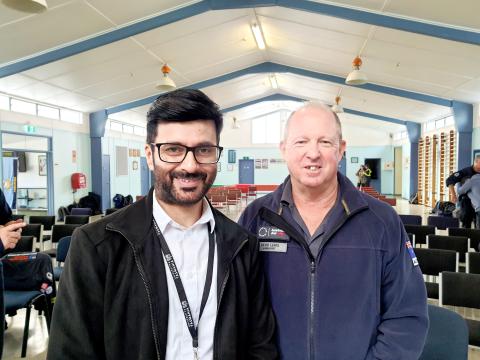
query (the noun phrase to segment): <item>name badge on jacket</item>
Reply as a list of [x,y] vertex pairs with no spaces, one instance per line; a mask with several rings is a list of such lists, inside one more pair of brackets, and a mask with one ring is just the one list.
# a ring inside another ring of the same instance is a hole
[[[259,250],[265,252],[287,252],[287,242],[289,239],[288,235],[282,230],[278,228],[271,226],[260,226],[257,231],[257,235],[260,241]],[[279,242],[270,240],[283,240]]]

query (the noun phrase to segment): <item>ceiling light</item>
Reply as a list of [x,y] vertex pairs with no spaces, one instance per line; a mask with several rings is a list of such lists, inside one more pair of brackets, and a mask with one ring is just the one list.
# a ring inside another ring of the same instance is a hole
[[171,79],[168,74],[172,71],[171,70],[166,63],[165,65],[162,66],[161,71],[162,69],[163,76],[159,83],[157,84],[156,89],[162,91],[171,91],[175,89],[176,85],[172,79]]
[[278,89],[278,84],[275,74],[271,74],[269,77],[270,82],[272,89]]
[[349,85],[363,85],[367,83],[368,79],[365,73],[359,70],[362,64],[362,60],[357,56],[352,62],[354,70],[350,72],[347,78],[346,79],[345,83]]
[[46,0],[1,0],[6,6],[19,11],[30,13],[40,13],[47,10],[48,6]]
[[251,26],[253,34],[258,47],[260,50],[264,50],[266,47],[264,39],[261,28],[260,27],[257,23],[255,23]]
[[338,114],[339,113],[343,113],[344,111],[343,107],[340,105],[341,97],[339,96],[338,95],[335,99],[335,103],[332,107],[332,111]]

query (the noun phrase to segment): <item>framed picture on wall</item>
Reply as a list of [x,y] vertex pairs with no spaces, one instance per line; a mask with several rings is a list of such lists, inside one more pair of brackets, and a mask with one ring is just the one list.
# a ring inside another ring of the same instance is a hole
[[134,170],[138,170],[138,161],[133,161],[132,164],[132,169]]
[[474,162],[476,158],[479,157],[480,157],[480,149],[474,149],[473,152],[473,160]]
[[46,159],[46,155],[39,155],[38,158],[38,162],[39,176],[47,176],[47,168]]
[[358,157],[351,157],[351,163],[358,163]]

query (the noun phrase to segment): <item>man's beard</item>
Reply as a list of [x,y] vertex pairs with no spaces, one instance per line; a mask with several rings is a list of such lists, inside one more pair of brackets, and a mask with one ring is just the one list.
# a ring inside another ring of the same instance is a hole
[[[207,173],[201,172],[189,173],[182,171],[173,171],[166,174],[157,168],[155,171],[155,189],[158,199],[166,203],[172,205],[189,206],[198,203],[206,194],[212,185],[215,179],[215,172],[209,181],[207,181],[208,176]],[[190,191],[185,189],[181,190],[174,186],[174,179],[183,179],[202,180],[201,188],[199,191],[198,186],[193,190]],[[185,193],[194,193],[197,195],[190,197],[185,197]]]

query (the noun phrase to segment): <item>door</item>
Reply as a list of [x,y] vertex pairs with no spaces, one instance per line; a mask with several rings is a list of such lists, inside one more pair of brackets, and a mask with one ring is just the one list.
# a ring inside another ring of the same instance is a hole
[[394,150],[394,195],[398,195],[401,196],[402,194],[402,147],[395,147]]
[[141,195],[147,195],[151,185],[150,182],[150,170],[149,170],[147,162],[146,157],[142,157],[140,158],[141,178]]
[[243,160],[239,160],[239,184],[254,184],[254,160],[248,159],[241,159]]
[[102,158],[102,208],[103,212],[106,209],[111,208],[111,202],[110,179],[110,155],[106,155],[104,154]]
[[373,158],[369,159],[365,159],[365,165],[367,165],[371,170],[370,184],[369,185],[375,189],[378,193],[381,193],[381,159],[379,158]]

